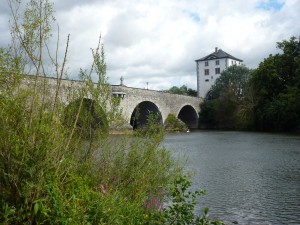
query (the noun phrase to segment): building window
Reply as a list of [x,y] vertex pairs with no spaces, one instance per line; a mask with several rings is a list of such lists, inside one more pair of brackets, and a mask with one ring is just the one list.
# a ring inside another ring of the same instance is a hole
[[209,75],[209,69],[205,69],[204,73],[205,71],[205,75]]
[[209,82],[209,79],[206,79],[205,82]]
[[234,61],[231,61],[231,65],[235,64],[234,63]]
[[207,61],[205,61],[205,66],[209,66],[209,62]]
[[215,74],[220,74],[220,68],[215,68]]
[[219,65],[219,60],[214,61],[216,62],[216,65]]

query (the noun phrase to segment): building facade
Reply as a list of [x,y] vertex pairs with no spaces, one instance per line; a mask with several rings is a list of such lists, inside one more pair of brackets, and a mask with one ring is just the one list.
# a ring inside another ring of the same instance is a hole
[[200,97],[204,98],[208,98],[209,92],[212,86],[215,82],[217,78],[219,78],[223,70],[227,68],[232,65],[242,65],[240,64],[244,61],[242,60],[237,58],[225,52],[221,49],[219,49],[216,47],[214,52],[204,57],[197,60],[195,60],[196,64],[197,78],[197,96]]

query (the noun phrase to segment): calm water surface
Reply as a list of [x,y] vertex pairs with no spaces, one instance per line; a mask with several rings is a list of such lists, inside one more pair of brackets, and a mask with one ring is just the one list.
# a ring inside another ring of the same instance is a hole
[[300,224],[300,136],[277,134],[238,132],[198,131],[196,132],[167,135],[164,142],[164,146],[173,151],[175,155],[185,155],[189,160],[189,169],[193,169],[195,173],[193,188],[199,188],[207,190],[207,194],[199,199],[200,203],[198,209],[200,213],[201,207],[208,206],[210,209],[210,215],[218,218],[229,224],[236,220],[240,224]]

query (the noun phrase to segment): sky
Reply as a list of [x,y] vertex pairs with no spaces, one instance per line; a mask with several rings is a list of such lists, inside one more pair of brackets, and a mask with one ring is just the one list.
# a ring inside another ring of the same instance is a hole
[[[174,0],[53,0],[56,20],[53,26],[53,32],[56,34],[59,26],[59,55],[62,59],[68,34],[70,34],[70,40],[68,53],[67,70],[70,78],[78,79],[79,69],[88,70],[91,64],[92,58],[91,50],[97,47],[100,34],[104,45],[108,80],[110,84],[120,84],[120,76],[124,78],[123,84],[130,87],[145,88],[156,90],[165,90],[175,86],[185,85],[196,90],[196,65],[195,60],[203,57],[213,52],[216,47],[244,61],[245,65],[251,68],[256,68],[263,59],[280,51],[276,47],[276,42],[289,39],[293,36],[300,37],[300,25],[299,21],[300,9],[300,0]],[[0,0],[0,47],[6,47],[11,41],[9,27],[10,12],[6,0]],[[54,40],[52,46],[54,50],[57,36],[53,35]]]

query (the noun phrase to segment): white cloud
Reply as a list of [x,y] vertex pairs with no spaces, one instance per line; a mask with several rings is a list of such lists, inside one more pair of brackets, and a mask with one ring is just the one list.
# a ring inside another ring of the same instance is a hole
[[[109,80],[112,84],[118,84],[120,76],[124,76],[126,85],[136,87],[145,88],[148,81],[148,88],[159,89],[167,89],[174,85],[180,86],[184,84],[189,87],[196,88],[196,73],[194,60],[204,56],[214,51],[214,47],[218,47],[238,58],[244,59],[245,64],[253,68],[257,66],[260,61],[271,53],[277,52],[276,42],[284,39],[288,39],[292,36],[299,36],[300,25],[298,19],[300,8],[300,2],[296,0],[236,0],[228,1],[212,0],[208,1],[200,0],[146,0],[142,1],[134,0],[127,1],[91,0],[87,1],[67,0],[61,1],[55,0],[57,22],[60,26],[60,38],[62,47],[66,41],[67,33],[71,34],[68,62],[70,77],[76,77],[80,68],[88,69],[91,62],[91,48],[95,48],[98,42],[98,35],[102,33],[106,55]],[[1,35],[0,46],[5,46],[8,41],[8,26],[3,26],[8,15],[1,1],[0,6]],[[63,56],[63,47],[59,55]]]

